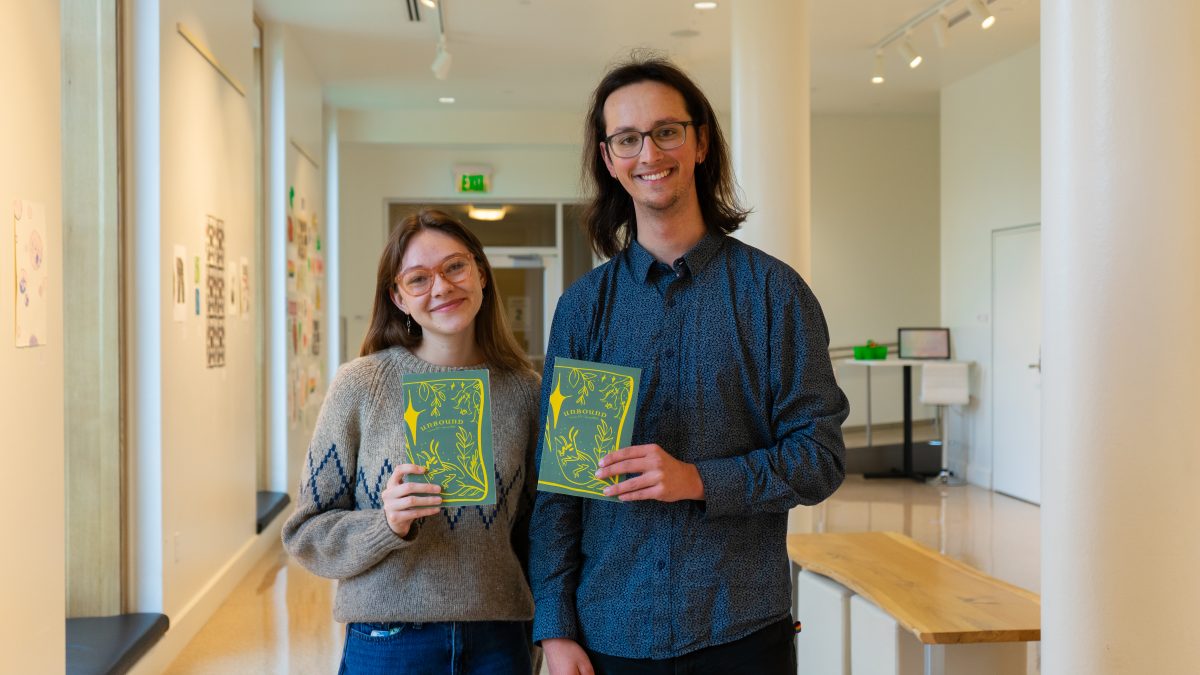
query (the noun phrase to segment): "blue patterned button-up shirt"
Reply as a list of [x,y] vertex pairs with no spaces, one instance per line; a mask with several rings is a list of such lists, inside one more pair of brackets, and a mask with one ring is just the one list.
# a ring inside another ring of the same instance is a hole
[[828,353],[828,330],[818,302],[804,281],[789,266],[733,238],[710,234],[670,267],[658,262],[638,243],[582,278],[561,297],[554,318],[541,394],[544,418],[555,356],[642,368],[633,444],[657,443],[674,457],[697,466],[704,485],[705,501],[617,503],[539,492],[531,525],[531,580],[535,601],[534,640],[570,637],[593,651],[630,658],[667,658],[742,638],[788,615],[791,588],[785,544],[788,509],[822,501],[838,487],[844,476],[844,448],[841,429],[849,404],[835,381]]

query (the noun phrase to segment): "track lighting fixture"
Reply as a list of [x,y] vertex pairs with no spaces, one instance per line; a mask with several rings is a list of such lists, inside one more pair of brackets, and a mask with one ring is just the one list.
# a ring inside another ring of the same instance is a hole
[[[431,70],[438,80],[443,80],[447,79],[453,59],[447,48],[447,43],[445,27],[444,12],[439,9],[438,14],[438,40],[435,58],[431,65]],[[444,0],[442,0],[439,5],[444,4]]]
[[982,29],[989,29],[995,22],[995,17],[982,0],[967,0],[966,5],[971,14],[979,21]]
[[944,49],[948,42],[948,33],[950,26],[949,19],[944,10],[941,10],[933,20],[933,31],[937,45],[940,49]]
[[445,38],[443,35],[439,40],[435,58],[431,66],[431,70],[438,80],[443,80],[447,79],[452,62],[452,55],[447,51]]
[[872,46],[875,56],[875,66],[871,79],[872,83],[879,84],[884,81],[880,55],[885,48],[894,45],[911,70],[915,69],[923,62],[923,58],[917,51],[912,41],[913,32],[924,22],[931,19],[934,36],[939,48],[945,48],[949,41],[949,30],[958,23],[973,17],[980,21],[980,25],[984,30],[995,24],[995,17],[992,13],[989,4],[1002,0],[938,0],[931,5],[886,35]]
[[912,45],[910,36],[906,36],[899,46],[899,51],[907,63],[910,69],[915,69],[920,65],[923,59],[915,50]]

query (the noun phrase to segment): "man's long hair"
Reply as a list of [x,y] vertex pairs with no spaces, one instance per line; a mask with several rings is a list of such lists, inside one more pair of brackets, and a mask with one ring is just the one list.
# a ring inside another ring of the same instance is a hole
[[594,251],[599,255],[611,258],[626,248],[636,236],[637,226],[633,200],[620,182],[609,174],[599,145],[605,140],[604,106],[610,94],[623,87],[645,81],[657,82],[677,90],[683,98],[698,135],[703,127],[707,132],[708,148],[704,161],[695,167],[696,194],[707,231],[727,234],[737,230],[750,211],[740,206],[729,162],[729,152],[713,108],[697,85],[677,67],[661,56],[635,54],[629,61],[615,66],[604,77],[594,91],[586,123],[583,158],[583,179],[585,192],[591,199],[582,218],[587,231]]

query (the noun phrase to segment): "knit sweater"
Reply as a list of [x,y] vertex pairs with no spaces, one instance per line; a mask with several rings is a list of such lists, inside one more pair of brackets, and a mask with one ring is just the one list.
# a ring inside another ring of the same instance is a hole
[[539,378],[533,374],[490,371],[496,505],[443,508],[438,515],[417,520],[409,540],[396,535],[385,521],[381,495],[395,467],[407,461],[403,416],[402,374],[463,370],[432,365],[399,346],[351,361],[340,369],[327,393],[308,452],[295,510],[282,529],[284,548],[305,568],[320,576],[338,579],[333,618],[341,622],[530,620],[533,614],[532,598],[513,539],[524,550],[525,528],[535,488],[532,460],[537,434]]

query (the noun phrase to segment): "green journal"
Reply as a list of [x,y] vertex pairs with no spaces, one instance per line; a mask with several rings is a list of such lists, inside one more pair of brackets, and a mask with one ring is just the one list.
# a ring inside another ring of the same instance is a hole
[[602,457],[631,443],[641,370],[633,368],[561,358],[555,358],[546,418],[544,422],[544,440],[539,471],[538,490],[610,501],[620,500],[603,495],[604,488],[618,482],[619,476],[602,480],[594,477]]
[[490,400],[490,379],[487,370],[465,370],[425,374],[404,374],[403,379],[405,406],[404,419],[409,462],[423,466],[427,471],[424,475],[410,474],[404,479],[411,482],[436,482],[442,486],[443,506],[491,505],[496,503]]

